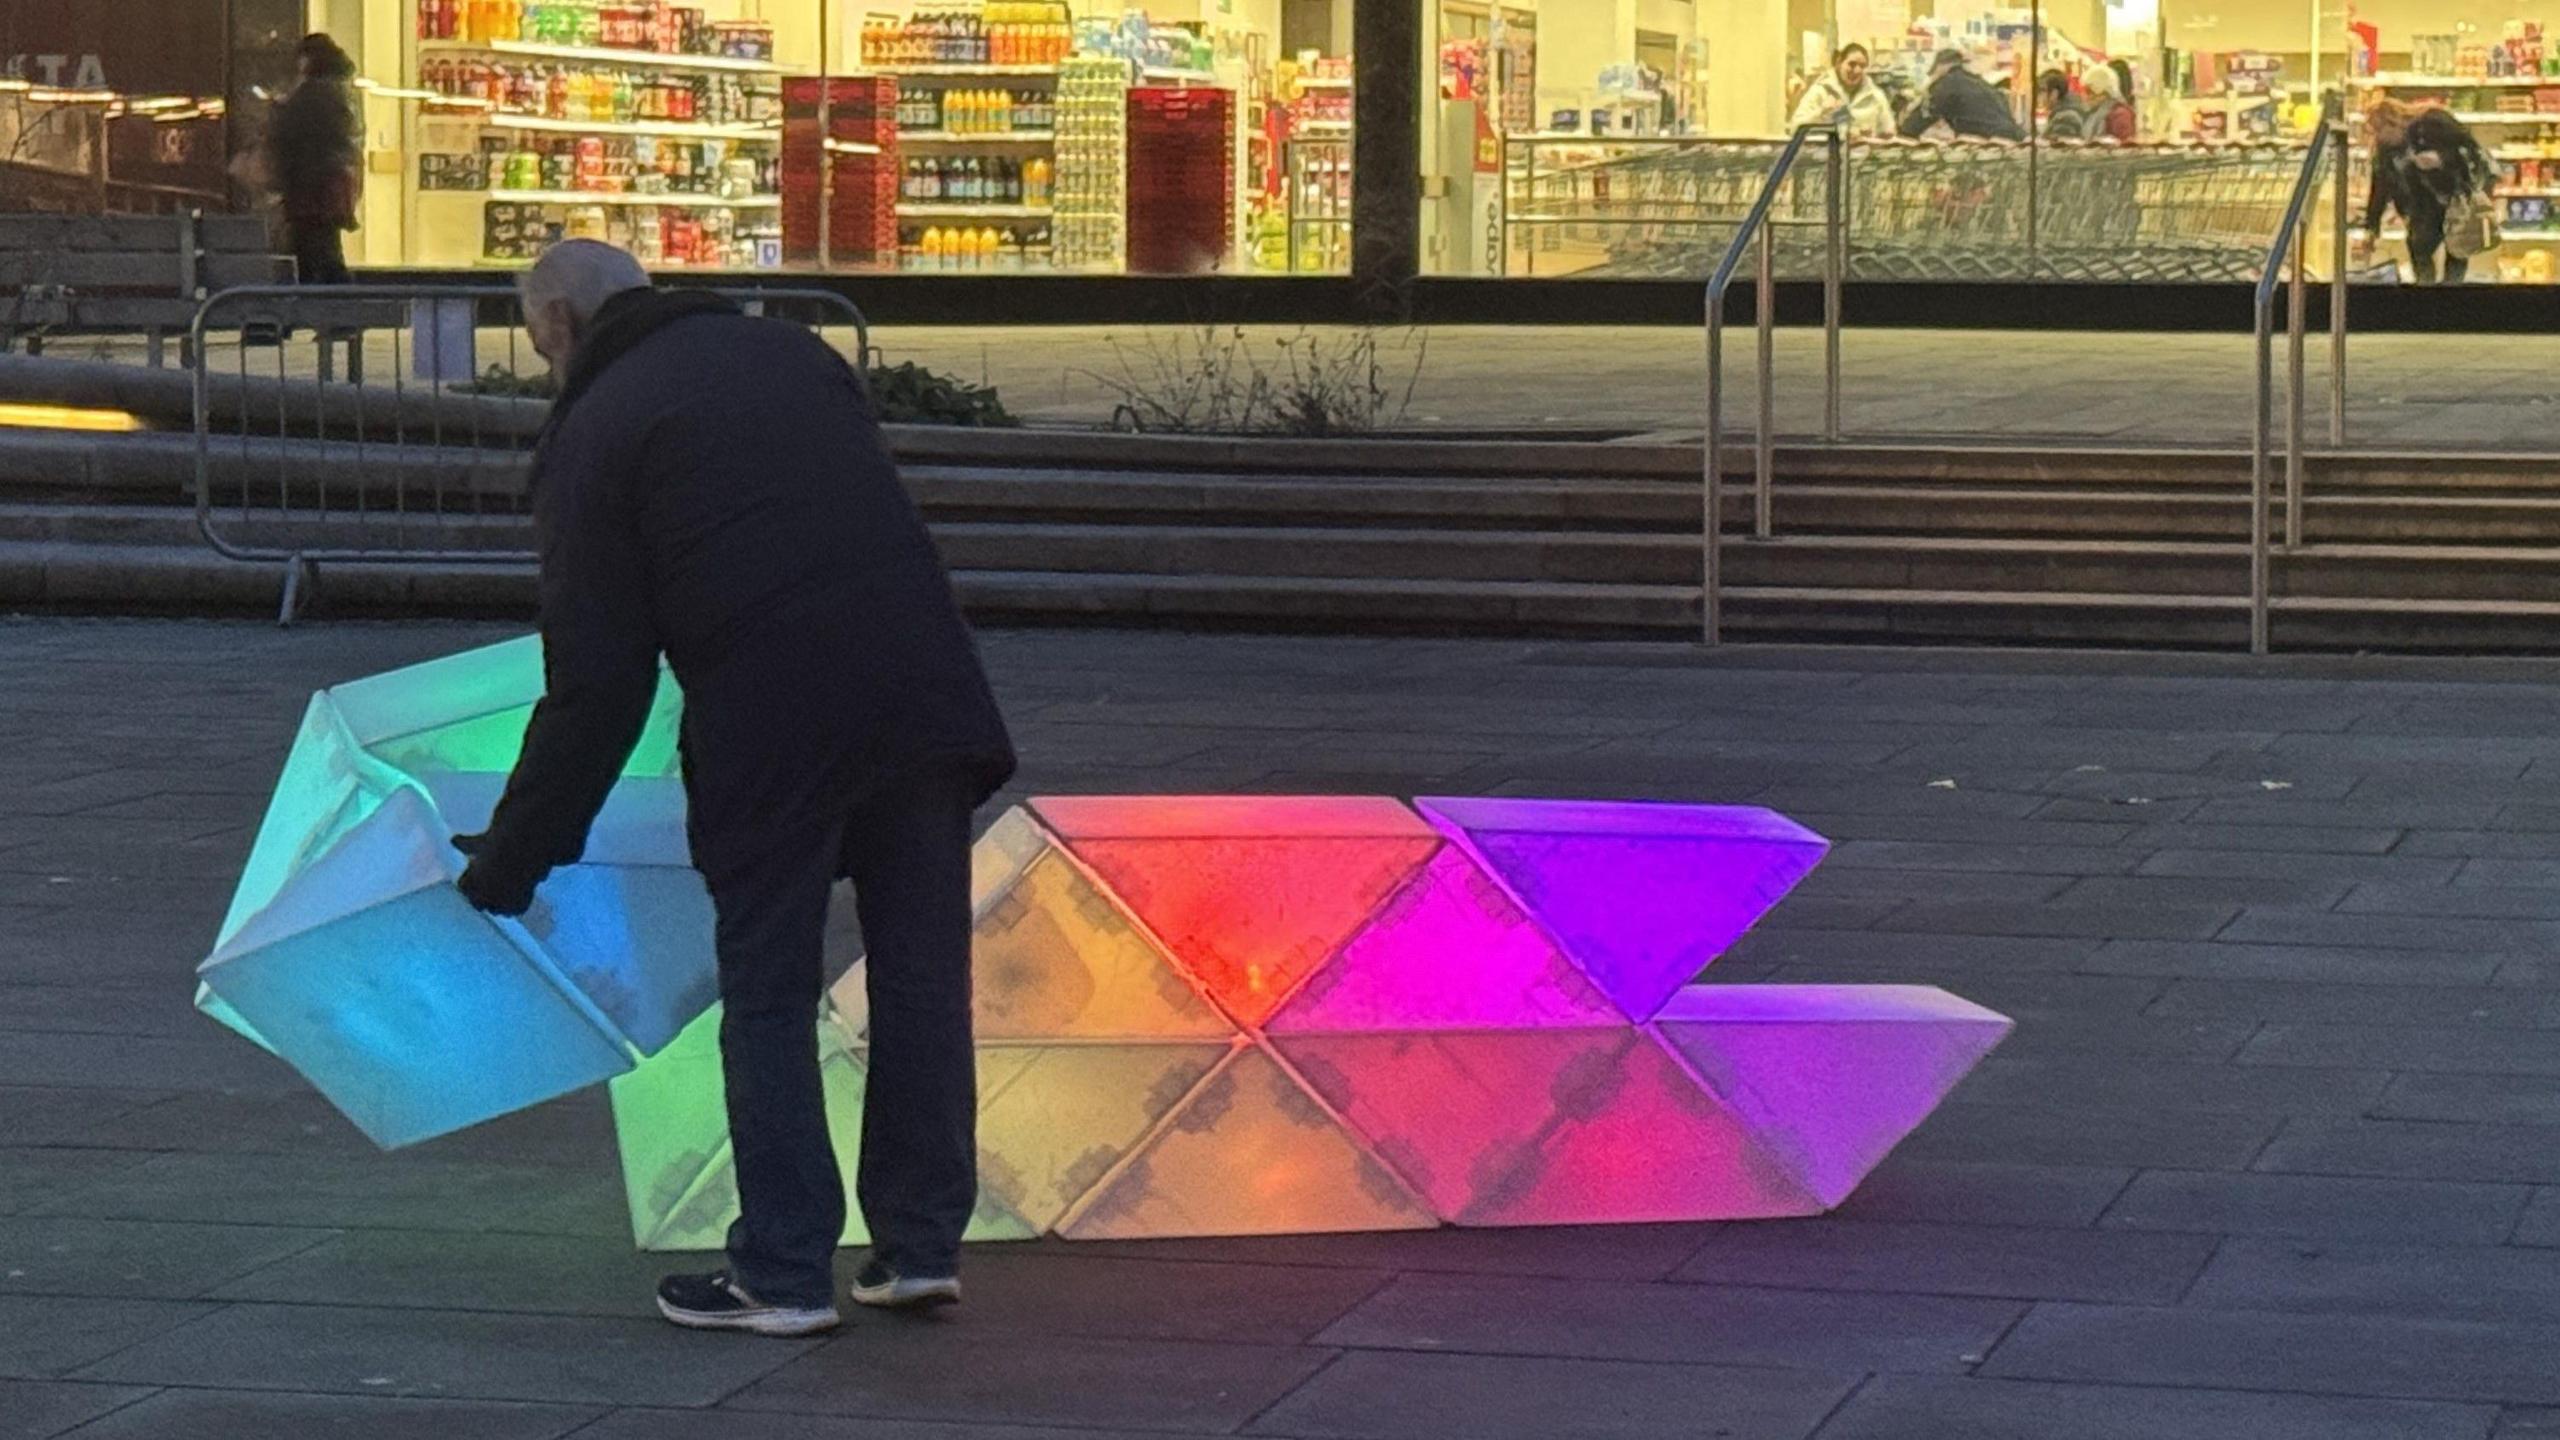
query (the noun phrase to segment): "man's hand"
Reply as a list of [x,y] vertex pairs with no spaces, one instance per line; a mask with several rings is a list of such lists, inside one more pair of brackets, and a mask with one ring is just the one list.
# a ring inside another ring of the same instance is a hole
[[523,916],[531,907],[541,876],[511,870],[493,863],[489,856],[486,833],[454,836],[453,846],[470,859],[456,885],[468,902],[486,914],[510,917]]

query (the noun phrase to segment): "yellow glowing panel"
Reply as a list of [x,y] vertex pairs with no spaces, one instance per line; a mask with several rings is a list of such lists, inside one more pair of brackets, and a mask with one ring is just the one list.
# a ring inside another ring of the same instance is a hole
[[97,432],[127,433],[143,430],[145,426],[141,419],[127,411],[26,403],[0,403],[0,426]]
[[[1093,1187],[1231,1051],[1229,1043],[984,1046],[979,1050],[981,1087],[978,1136],[981,1186],[1036,1227],[1046,1230]],[[989,1084],[993,1057],[1018,1057],[1023,1062],[1002,1088]]]

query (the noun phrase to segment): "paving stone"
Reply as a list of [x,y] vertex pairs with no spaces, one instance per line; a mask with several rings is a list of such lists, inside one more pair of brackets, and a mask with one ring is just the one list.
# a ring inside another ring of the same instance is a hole
[[2560,1188],[2535,1188],[2531,1199],[2510,1240],[2513,1245],[2539,1247],[2560,1247]]
[[[18,1147],[85,1144],[91,1134],[124,1115],[171,1098],[172,1092],[136,1089],[0,1086],[0,1146]],[[10,1191],[5,1174],[0,1174],[0,1209]]]
[[[2535,832],[2411,830],[2396,853],[2413,856],[2522,861],[2532,863],[2547,862],[2552,856],[2552,838],[2546,834]],[[2474,883],[2525,883],[2520,877]]]
[[1371,1440],[1576,1437],[1584,1440],[1696,1433],[1701,1424],[1732,1440],[1797,1440],[1809,1434],[1851,1389],[1857,1377],[1790,1370],[1354,1351],[1345,1355],[1255,1421],[1248,1433]]
[[2410,1073],[2399,1076],[2370,1114],[2377,1119],[2436,1121],[2560,1127],[2560,1087],[2537,1076]]
[[727,1405],[709,1411],[643,1408],[618,1409],[576,1434],[578,1440],[784,1440],[1164,1440],[1167,1435],[1219,1433],[1036,1425],[953,1423],[744,1410]]
[[2234,1240],[2226,1240],[2187,1297],[2187,1303],[2240,1309],[2407,1316],[2560,1325],[2560,1252],[2446,1245],[2379,1246],[2299,1241]]
[[2204,809],[2198,820],[2213,825],[2312,827],[2354,830],[2419,828],[2469,829],[2486,827],[2501,809],[2495,802],[2482,800],[2432,803],[2378,799],[2324,801],[2301,798],[2294,790],[2212,800]]
[[2340,879],[2290,877],[2129,875],[2081,877],[2057,898],[2065,904],[2151,906],[2176,903],[2201,906],[2328,910],[2347,897],[2354,883]]
[[1964,1224],[1883,1224],[1854,1220],[1810,1219],[1731,1227],[1711,1241],[1672,1278],[1681,1281],[1830,1290],[1899,1292],[2033,1299],[2071,1299],[2153,1303],[2175,1303],[2213,1251],[2214,1239],[2202,1236]]
[[416,1160],[404,1155],[222,1155],[170,1153],[115,1174],[111,1181],[63,1193],[34,1207],[32,1213],[226,1223],[471,1232],[486,1231],[628,1237],[628,1214],[618,1173],[581,1174],[546,1168]]
[[2077,1113],[2115,1110],[2287,1114],[2361,1113],[2385,1091],[2391,1076],[2381,1069],[2296,1069],[2291,1067],[2180,1063],[2148,1057],[2099,1056],[2063,1059],[2012,1059],[1995,1053],[1958,1087],[1952,1098],[1970,1105],[2026,1106]]
[[2271,823],[2249,824],[2196,824],[2154,824],[2138,830],[2126,844],[2142,851],[2242,851],[2380,856],[2392,851],[2404,832],[2398,827],[2367,825],[2348,827]]
[[2493,1440],[2552,1440],[2560,1435],[2560,1408],[2526,1407],[2509,1407],[2500,1412],[2493,1433]]
[[2246,1065],[2333,1066],[2356,1063],[2409,1071],[2436,1071],[2529,1076],[2560,1076],[2560,1035],[2524,1029],[2374,1025],[2286,1025],[2266,1026],[2240,1051],[2239,1062]]
[[1873,1171],[1834,1214],[1844,1219],[2060,1227],[2088,1226],[2093,1223],[2132,1178],[2133,1170],[2103,1167],[1990,1163],[1954,1163],[1915,1159],[1898,1150]]
[[2337,907],[2341,912],[2402,917],[2433,916],[2491,919],[2560,920],[2560,894],[2545,886],[2499,886],[2459,883],[2441,886],[2394,883],[2358,883]]
[[691,1263],[689,1256],[636,1253],[628,1236],[585,1237],[484,1233],[459,1236],[415,1230],[375,1230],[322,1236],[288,1256],[224,1276],[204,1293],[214,1299],[450,1310],[647,1317],[658,1279]]
[[[333,1106],[314,1092],[199,1092],[129,1112],[86,1130],[83,1144],[148,1151],[195,1151],[238,1154],[307,1152],[359,1160],[384,1154]],[[404,1149],[396,1163],[459,1161],[588,1171],[613,1168],[617,1162],[607,1094],[598,1087]]]
[[[2254,1021],[2217,1022],[2173,1017],[2093,1015],[2025,1020],[2004,1040],[1998,1053],[2003,1059],[2073,1061],[2102,1056],[2140,1057],[2170,1062],[2222,1061],[2231,1059],[2259,1028]],[[1986,1003],[1960,988],[1967,998]]]
[[2399,1176],[2464,1181],[2560,1183],[2560,1128],[2514,1125],[2458,1124],[2320,1119],[2292,1120],[2264,1152],[2255,1169],[2342,1176]]
[[730,1399],[732,1408],[902,1419],[1077,1427],[1110,1425],[1195,1432],[1231,1432],[1323,1368],[1335,1352],[1315,1348],[1158,1341],[1139,1343],[1048,1336],[1026,1343],[989,1343],[996,1333],[973,1324],[962,1310],[955,1321],[869,1323],[797,1360]]
[[2232,981],[2290,981],[2342,985],[2429,985],[2479,986],[2488,983],[2500,970],[2500,956],[2448,950],[2378,949],[2334,945],[2250,944],[2227,942],[2113,940],[2079,963],[2078,968],[2089,973]]
[[2098,950],[2098,941],[2074,938],[1911,934],[1882,934],[1872,931],[1789,930],[1748,932],[1727,955],[1727,960],[1749,960],[1786,966],[1859,968],[1889,965],[1907,970],[1927,970],[1943,975],[1958,970],[2049,972],[2067,971]]
[[2326,1397],[1887,1374],[1864,1385],[1821,1431],[1822,1440],[2098,1440],[2198,1440],[2202,1437],[2246,1437],[2250,1440],[2483,1440],[2494,1412],[2485,1406]]
[[216,1283],[294,1254],[328,1238],[328,1232],[263,1226],[97,1220],[85,1217],[20,1217],[0,1219],[0,1293],[183,1299],[199,1296]]
[[2023,905],[1976,902],[1914,902],[1897,909],[1877,926],[1882,930],[1947,934],[2114,939],[2206,939],[2218,933],[2240,913],[2238,906],[2213,904],[2075,904],[2067,898],[2047,904]]
[[2462,858],[2414,852],[2406,843],[2387,855],[2186,849],[2162,849],[2141,860],[2133,873],[2143,876],[2222,878],[2250,877],[2318,882],[2323,881],[2372,882],[2449,885],[2462,868]]
[[55,1382],[0,1380],[0,1440],[46,1440],[152,1393],[148,1389]]
[[307,1089],[309,1085],[278,1059],[246,1041],[209,1034],[187,1038],[120,1036],[113,1065],[100,1064],[100,1044],[93,1035],[28,1031],[0,1031],[0,1085],[171,1091],[237,1089],[282,1092]]
[[[208,1035],[206,1018],[194,1008],[186,992],[178,985],[156,990],[70,985],[20,985],[0,983],[0,1029],[123,1035],[141,1035],[198,1039]],[[0,974],[6,974],[5,962],[0,962]]]
[[2548,1404],[2560,1399],[2560,1372],[2549,1361],[2560,1341],[2560,1327],[2399,1318],[2218,1310],[2201,1307],[2159,1309],[2055,1303],[2037,1306],[2003,1342],[1982,1372],[1997,1377],[2464,1401]]
[[2422,950],[2465,950],[2483,953],[2547,953],[2560,948],[2560,922],[2480,919],[2441,916],[2327,915],[2251,910],[2232,923],[2222,937],[2232,941],[2303,945],[2331,945]]
[[2233,1235],[2279,1236],[2331,1241],[2425,1241],[2446,1245],[2496,1245],[2508,1237],[2527,1200],[2525,1187],[2435,1180],[2388,1180],[2322,1175],[2231,1174],[2158,1170],[2139,1175],[2104,1215],[2102,1226]]
[[1841,868],[1933,872],[1989,872],[2067,877],[2127,874],[2143,861],[2139,854],[2116,847],[2112,840],[2090,845],[2043,845],[2027,843],[1969,844],[1929,841],[1865,839],[1835,845],[1827,863]]
[[328,1306],[239,1304],[221,1309],[190,1325],[145,1339],[81,1369],[78,1379],[225,1389],[605,1404],[711,1405],[810,1350],[816,1343],[684,1331],[657,1320],[444,1312],[429,1326],[413,1311]]
[[967,1257],[971,1312],[982,1328],[1131,1340],[1160,1339],[1280,1344],[1304,1343],[1387,1283],[1386,1272],[1321,1266],[1181,1262],[1084,1253],[1084,1247],[1062,1245],[1052,1248],[990,1247]]
[[165,1301],[0,1294],[0,1378],[63,1378],[89,1362],[209,1314],[212,1306]]
[[2281,1122],[2271,1115],[2232,1112],[2082,1111],[1952,1103],[1943,1106],[1904,1143],[1903,1152],[1913,1159],[2103,1167],[2229,1169],[2243,1168],[2264,1150]]
[[1631,1225],[1497,1228],[1449,1228],[1421,1231],[1087,1242],[1076,1243],[1073,1251],[1152,1260],[1184,1260],[1231,1264],[1323,1266],[1365,1271],[1503,1275],[1612,1280],[1659,1280],[1669,1275],[1719,1228],[1712,1224],[1639,1224]]
[[2179,979],[2170,982],[2144,1015],[2157,1018],[2223,1019],[2284,1025],[2384,1026],[2402,1024],[2435,1027],[2530,1027],[2560,1022],[2560,995],[2499,986],[2417,986],[2357,985],[2272,981],[2225,981]]
[[1758,1365],[1841,1370],[1953,1370],[1972,1362],[2015,1320],[2021,1307],[2009,1301],[1912,1296],[1436,1276],[1401,1277],[1318,1337],[1320,1343],[1358,1347],[1715,1364]]
[[579,1430],[599,1414],[591,1407],[370,1397],[263,1394],[170,1388],[71,1433],[73,1440],[156,1440],[167,1436],[288,1437],[295,1440],[553,1440]]

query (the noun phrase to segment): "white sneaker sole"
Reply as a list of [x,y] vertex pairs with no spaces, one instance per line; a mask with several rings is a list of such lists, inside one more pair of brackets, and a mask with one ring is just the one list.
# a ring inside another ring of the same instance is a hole
[[856,1304],[877,1309],[929,1309],[958,1303],[961,1298],[960,1282],[955,1278],[920,1280],[902,1278],[884,1286],[872,1287],[852,1286],[848,1294]]
[[656,1302],[663,1317],[678,1326],[695,1329],[737,1331],[770,1337],[791,1338],[825,1332],[841,1326],[841,1315],[834,1309],[793,1309],[777,1308],[739,1312],[704,1312],[682,1309],[661,1298]]

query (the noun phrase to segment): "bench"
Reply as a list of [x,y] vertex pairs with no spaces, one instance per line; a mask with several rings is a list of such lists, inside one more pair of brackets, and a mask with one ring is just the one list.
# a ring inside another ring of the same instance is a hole
[[40,353],[47,336],[70,334],[143,334],[152,365],[163,365],[168,335],[187,336],[202,298],[229,286],[274,283],[292,278],[291,262],[273,255],[265,224],[255,215],[208,215],[192,210],[164,216],[0,215],[0,353],[24,343],[29,354]]

